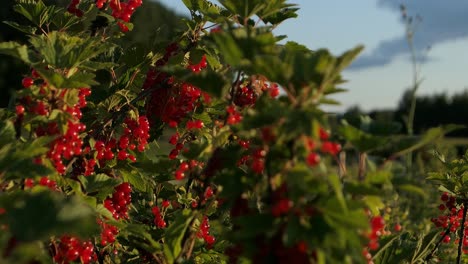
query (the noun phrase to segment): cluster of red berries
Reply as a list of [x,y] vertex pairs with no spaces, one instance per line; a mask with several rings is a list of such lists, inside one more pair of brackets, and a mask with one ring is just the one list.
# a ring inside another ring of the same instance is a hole
[[103,246],[114,243],[116,241],[116,237],[119,233],[119,231],[117,227],[106,223],[103,221],[99,219],[98,218],[98,223],[101,227],[102,231],[101,232],[100,238],[101,236],[100,244]]
[[254,173],[259,174],[263,173],[265,164],[265,158],[267,154],[266,150],[262,148],[258,148],[253,150],[251,155],[243,155],[237,163],[238,166],[244,165],[248,165]]
[[79,262],[85,264],[91,263],[97,261],[97,255],[94,249],[94,245],[89,241],[81,242],[78,238],[70,236],[63,236],[60,238],[60,242],[56,248],[55,256],[53,256],[54,262],[61,264],[66,264],[72,262]]
[[287,196],[287,185],[283,183],[278,189],[273,192],[272,197],[272,203],[271,212],[274,217],[280,217],[283,215],[288,214],[292,207],[293,207],[293,203]]
[[206,203],[209,199],[213,198],[214,194],[214,190],[210,187],[212,186],[207,186],[203,194],[203,199],[201,199],[201,203],[202,205],[206,204]]
[[[47,156],[53,163],[55,168],[59,174],[64,174],[66,170],[66,163],[64,165],[64,161],[66,162],[72,159],[73,157],[78,156],[82,154],[83,141],[80,137],[80,134],[85,131],[86,127],[83,123],[74,123],[71,121],[67,121],[67,129],[64,135],[61,136],[55,140],[51,143],[50,150],[47,154]],[[48,131],[54,133],[58,133],[58,128],[57,130]]]
[[239,139],[238,142],[239,146],[245,149],[249,149],[250,147],[250,142],[249,140],[245,140]]
[[281,198],[281,199],[275,202],[275,204],[273,204],[271,211],[273,216],[278,217],[288,213],[291,208],[293,204],[293,202],[287,198]]
[[[52,190],[57,190],[57,182],[53,180],[46,176],[44,176],[39,179],[38,184],[41,186],[47,187]],[[36,184],[34,179],[30,178],[26,178],[24,181],[24,187],[27,188],[32,188]]]
[[227,122],[229,125],[233,125],[241,122],[242,120],[242,116],[240,112],[236,110],[235,106],[233,105],[231,105],[227,107],[226,111],[228,114],[227,118]]
[[[136,9],[142,5],[142,0],[129,0],[126,2],[122,2],[119,0],[96,0],[96,7],[100,9],[104,8],[104,6],[108,1],[109,6],[112,10],[112,16],[119,21],[117,23],[120,28],[122,32],[127,32],[128,28],[123,22],[128,23]],[[72,0],[68,6],[67,11],[79,17],[83,16],[83,11],[78,8],[78,6],[81,0]]]
[[72,0],[68,6],[67,9],[68,12],[77,16],[78,17],[84,16],[83,15],[83,11],[78,8],[78,6],[81,0]]
[[371,252],[370,254],[369,250],[376,250],[380,247],[378,241],[380,236],[384,233],[385,221],[382,216],[373,216],[370,220],[371,231],[367,234],[369,241],[366,248],[364,248],[362,253],[366,260],[367,260],[367,264],[373,264],[372,257]]
[[[170,151],[169,158],[172,159],[176,159],[180,152],[184,147],[183,140],[182,142],[178,142],[180,141],[180,136],[178,132],[177,132],[173,135],[172,135],[169,141],[170,144],[175,146],[175,148]],[[186,169],[183,169],[182,163],[181,166],[182,169],[177,170],[179,171],[179,178],[176,173],[176,179],[180,179],[184,178],[182,174]]]
[[164,213],[170,205],[170,202],[166,200],[164,200],[161,205],[161,209],[157,206],[152,207],[152,211],[154,218],[154,223],[157,228],[164,229],[167,225],[166,221],[164,219],[163,211]]
[[182,162],[179,166],[179,167],[176,171],[174,175],[176,180],[181,180],[185,178],[185,172],[190,169],[188,168],[190,167],[188,163],[186,162]]
[[[169,88],[161,88],[153,94],[150,99],[150,106],[147,112],[152,114],[163,122],[168,124],[172,127],[177,127],[180,122],[199,105],[199,100],[203,94],[200,89],[192,85],[186,83],[180,84],[175,83]],[[197,128],[195,125],[193,128]]]
[[200,120],[191,120],[187,121],[186,125],[186,129],[188,130],[192,130],[201,129],[204,127],[204,123]]
[[270,97],[276,98],[280,93],[278,84],[270,82],[264,77],[253,76],[251,80],[246,83],[241,84],[235,92],[233,100],[236,105],[240,107],[246,107],[251,106],[255,104],[260,94],[267,92]]
[[[121,0],[110,0],[109,5],[112,10],[112,16],[117,19],[122,21],[118,21],[117,23],[123,33],[128,31],[128,27],[123,23],[121,22],[129,22],[136,8],[137,8],[142,5],[142,0],[130,0],[126,3],[122,2],[119,1]],[[98,8],[102,8],[104,1],[102,0],[97,0],[96,4]]]
[[[330,134],[324,129],[320,127],[319,129],[320,147],[320,152],[334,156],[338,154],[341,150],[341,145],[338,143],[329,141]],[[309,166],[313,167],[319,164],[321,159],[320,155],[316,152],[317,146],[316,142],[312,139],[307,137],[305,139],[305,145],[309,152],[306,158],[306,162]]]
[[190,64],[188,67],[192,72],[197,73],[201,72],[201,71],[207,67],[207,64],[206,55],[203,55],[200,62],[197,64]]
[[195,160],[191,160],[189,161],[185,161],[179,164],[178,169],[175,171],[174,176],[176,180],[181,180],[185,178],[186,174],[187,171],[192,170],[196,168],[201,168],[204,164],[201,162]]
[[173,78],[168,76],[166,73],[160,71],[159,68],[167,64],[170,58],[178,52],[179,48],[176,43],[172,43],[166,47],[165,53],[163,57],[156,62],[155,66],[151,67],[148,71],[146,75],[145,81],[142,88],[144,90],[148,89],[152,87],[156,84],[163,84],[161,83],[169,84],[173,84]]
[[251,106],[255,104],[258,96],[251,85],[245,85],[247,86],[243,86],[239,87],[236,91],[236,93],[234,96],[234,103],[238,106],[243,107],[247,106]]
[[[450,243],[451,239],[450,233],[456,234],[458,229],[460,228],[462,224],[464,207],[457,208],[456,197],[450,195],[445,191],[440,198],[442,202],[439,206],[439,210],[445,213],[435,218],[430,219],[436,227],[441,228],[448,229],[449,232],[442,232],[440,236],[444,236],[441,240],[445,243]],[[468,254],[468,230],[465,228],[462,240],[463,250],[464,254]],[[468,227],[468,221],[465,221],[464,225]],[[459,242],[458,238],[455,242]]]
[[[90,88],[80,88],[78,94],[78,102],[74,105],[67,105],[64,100],[71,89],[55,90],[51,91],[53,98],[48,98],[47,102],[43,101],[31,102],[31,98],[27,97],[20,99],[25,104],[16,106],[17,121],[23,120],[25,113],[47,116],[54,108],[69,114],[65,132],[62,134],[56,122],[51,122],[39,125],[35,130],[36,136],[54,136],[57,138],[50,143],[50,149],[47,154],[47,158],[50,159],[56,170],[60,174],[64,174],[68,164],[71,159],[83,154],[83,141],[79,135],[85,131],[86,127],[80,120],[82,116],[81,109],[87,106],[86,98],[91,94]],[[25,77],[22,81],[23,88],[30,89],[34,82],[34,78],[38,80],[39,76],[35,70],[32,70],[32,77]],[[39,90],[45,93],[46,83],[43,83]]]
[[113,193],[111,198],[107,198],[104,202],[104,207],[110,211],[115,219],[129,219],[128,213],[129,207],[131,203],[131,194],[132,190],[131,185],[127,182],[125,182],[114,188],[115,192]]
[[125,128],[123,129],[123,133],[117,141],[114,137],[106,143],[102,141],[96,141],[94,147],[96,151],[96,159],[104,166],[105,161],[114,159],[116,153],[118,160],[124,160],[128,159],[134,162],[136,161],[136,157],[129,152],[131,151],[138,150],[139,152],[143,152],[148,144],[150,125],[146,116],[140,116],[137,121],[130,118],[125,118]]
[[[147,74],[143,89],[147,89],[159,85],[154,91],[147,102],[147,113],[168,124],[172,127],[177,127],[181,120],[194,110],[199,103],[199,99],[203,97],[204,101],[208,103],[211,99],[207,93],[203,92],[198,88],[188,83],[183,83],[175,82],[172,77],[159,71],[159,67],[164,66],[168,61],[170,57],[177,53],[179,47],[175,44],[171,44],[166,48],[166,52],[164,56],[156,62],[156,66],[150,69]],[[204,55],[198,64],[189,65],[188,68],[195,72],[199,72],[207,66],[206,58]],[[190,121],[186,125],[192,127],[188,129],[201,128],[198,123],[189,123]],[[152,122],[155,120],[149,120]]]
[[210,232],[210,227],[209,220],[207,216],[203,216],[203,219],[201,224],[200,225],[199,230],[197,234],[198,238],[203,238],[203,239],[207,245],[208,248],[211,248],[213,244],[214,244],[216,240],[214,236],[210,235],[209,230]]

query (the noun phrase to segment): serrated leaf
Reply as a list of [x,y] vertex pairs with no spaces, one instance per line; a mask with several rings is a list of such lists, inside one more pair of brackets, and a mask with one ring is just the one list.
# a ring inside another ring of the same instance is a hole
[[127,181],[134,187],[138,190],[144,192],[146,191],[147,187],[147,183],[143,175],[137,170],[133,168],[128,168],[120,170],[125,181]]
[[46,175],[52,173],[51,169],[43,165],[34,163],[33,159],[38,156],[46,153],[49,149],[46,145],[54,138],[50,137],[42,137],[26,143],[21,143],[14,141],[8,144],[1,146],[0,151],[0,171],[2,172],[2,176],[6,179],[20,179]]
[[36,1],[32,1],[23,1],[19,4],[15,5],[13,8],[14,11],[22,15],[36,25],[42,27],[50,18],[50,16],[53,12],[55,7],[53,6],[48,7],[40,0]]
[[97,175],[83,176],[79,176],[79,179],[83,186],[85,190],[88,194],[99,193],[94,196],[103,199],[113,192],[115,187],[121,183],[121,181],[115,178],[112,178],[104,174],[95,174]]
[[27,34],[35,34],[35,33],[37,30],[37,28],[29,26],[23,25],[21,25],[15,22],[9,21],[2,22],[8,25],[13,28],[17,29],[17,30]]
[[14,141],[15,139],[15,134],[16,134],[14,126],[12,122],[10,121],[0,121],[0,146],[4,146]]
[[24,62],[28,64],[29,64],[33,63],[31,62],[27,46],[25,45],[20,45],[19,43],[15,42],[4,42],[0,43],[0,53],[7,55],[12,56],[23,61]]
[[182,251],[182,241],[187,229],[193,218],[191,210],[185,209],[176,213],[174,222],[170,223],[169,227],[166,229],[165,236],[164,253],[169,263],[174,263],[174,262]]
[[344,196],[342,190],[342,184],[338,175],[334,174],[330,175],[327,178],[333,190],[342,210],[346,213],[348,210]]
[[385,207],[385,204],[383,203],[381,198],[377,196],[365,196],[363,199],[367,206],[367,208],[369,208],[373,214],[373,215],[377,215],[381,212],[379,211]]

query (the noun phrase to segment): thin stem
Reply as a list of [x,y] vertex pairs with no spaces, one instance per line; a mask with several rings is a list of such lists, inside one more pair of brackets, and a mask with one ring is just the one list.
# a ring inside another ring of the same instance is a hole
[[462,220],[461,227],[459,235],[459,240],[457,257],[457,261],[456,263],[460,264],[461,262],[462,249],[462,245],[464,240],[464,232],[466,217],[467,212],[468,208],[468,202],[464,202],[463,205],[463,215]]
[[438,241],[435,246],[427,256],[425,260],[428,261],[432,258],[435,252],[439,247],[443,240],[445,236],[447,236],[450,232],[451,225],[449,225],[446,229],[444,233]]
[[364,152],[359,155],[359,166],[358,175],[358,179],[360,182],[364,181],[366,172],[366,165],[367,157],[367,153]]
[[[414,134],[414,124],[416,105],[416,93],[418,89],[419,85],[419,75],[417,58],[416,53],[414,46],[413,40],[414,32],[414,27],[408,19],[406,22],[406,32],[408,48],[409,48],[411,56],[412,68],[412,76],[413,74],[412,87],[410,97],[410,107],[407,120],[406,119],[407,132],[410,137]],[[410,172],[412,165],[412,153],[407,153],[406,162],[407,171]]]

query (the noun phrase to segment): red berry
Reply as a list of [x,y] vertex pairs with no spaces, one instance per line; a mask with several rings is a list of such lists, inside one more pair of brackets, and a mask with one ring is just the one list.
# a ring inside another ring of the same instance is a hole
[[124,160],[128,158],[129,154],[124,150],[120,150],[118,153],[118,159],[120,160]]
[[175,179],[177,180],[181,180],[185,178],[185,173],[183,171],[179,170],[177,170],[175,174]]
[[28,88],[34,84],[34,80],[33,79],[29,77],[26,77],[22,79],[22,84],[24,88]]
[[162,207],[167,208],[170,206],[170,202],[168,200],[164,200],[162,203]]
[[106,160],[112,160],[114,157],[114,152],[113,154],[112,150],[108,149],[105,153],[104,156]]
[[189,169],[189,166],[187,162],[184,162],[179,165],[179,169],[182,171],[185,171]]
[[445,202],[449,200],[449,196],[447,192],[444,192],[441,196],[441,200]]
[[208,186],[205,191],[204,197],[207,199],[211,198],[212,197],[214,193],[211,187]]
[[19,116],[24,114],[25,110],[24,106],[20,105],[17,105],[15,109],[16,110],[16,114]]
[[208,244],[210,244],[210,245],[215,243],[215,237],[211,235],[208,235],[204,237],[205,242]]
[[373,230],[378,230],[384,227],[385,226],[385,222],[384,219],[380,216],[376,216],[371,219],[371,226]]
[[166,227],[166,223],[163,219],[159,219],[156,224],[158,228],[164,228]]
[[34,180],[30,178],[28,178],[24,180],[24,183],[25,187],[32,188],[34,185]]
[[370,244],[368,245],[371,250],[377,250],[379,246],[379,244],[377,240],[372,240],[368,243]]
[[322,141],[327,141],[329,137],[329,133],[321,127],[319,129],[319,136]]
[[444,204],[440,204],[438,208],[439,208],[440,211],[444,211],[446,208]]
[[67,260],[69,261],[73,261],[77,259],[79,257],[80,253],[77,249],[73,248],[71,248],[67,251],[66,256]]
[[317,153],[313,152],[311,153],[307,156],[307,160],[306,160],[308,165],[312,167],[318,165],[320,162],[320,157]]
[[40,185],[44,186],[48,186],[50,183],[50,182],[49,178],[44,176],[43,178],[42,176],[39,182]]
[[397,232],[401,231],[402,227],[401,225],[397,223],[396,225],[395,223],[394,230]]
[[444,244],[445,243],[449,243],[451,240],[450,236],[446,235],[445,235],[443,239]]

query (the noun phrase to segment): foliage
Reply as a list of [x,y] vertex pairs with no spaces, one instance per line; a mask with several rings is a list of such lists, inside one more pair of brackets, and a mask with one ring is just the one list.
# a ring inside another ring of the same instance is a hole
[[[313,51],[295,42],[280,43],[283,38],[272,31],[285,20],[296,17],[297,6],[284,0],[258,1],[223,0],[217,5],[205,0],[183,0],[193,18],[184,20],[185,30],[169,41],[149,43],[147,47],[127,44],[121,40],[134,28],[130,20],[136,9],[145,7],[140,0],[71,1],[66,9],[34,0],[21,0],[14,8],[28,23],[7,23],[27,35],[27,43],[0,42],[0,53],[12,56],[31,68],[31,73],[23,78],[14,107],[2,110],[0,136],[0,243],[2,263],[260,263],[384,263],[390,259],[398,264],[411,259],[411,263],[432,258],[438,244],[432,231],[418,237],[409,232],[401,232],[398,195],[413,195],[428,200],[425,190],[406,177],[399,157],[432,144],[455,127],[439,127],[411,137],[398,134],[400,127],[393,123],[383,123],[366,118],[334,120],[321,109],[324,104],[336,103],[329,95],[343,91],[340,87],[344,82],[340,74],[363,49],[360,45],[336,57],[325,49]],[[464,187],[450,188],[450,181],[443,184],[458,198],[463,194]],[[350,162],[355,155],[360,162]]]

